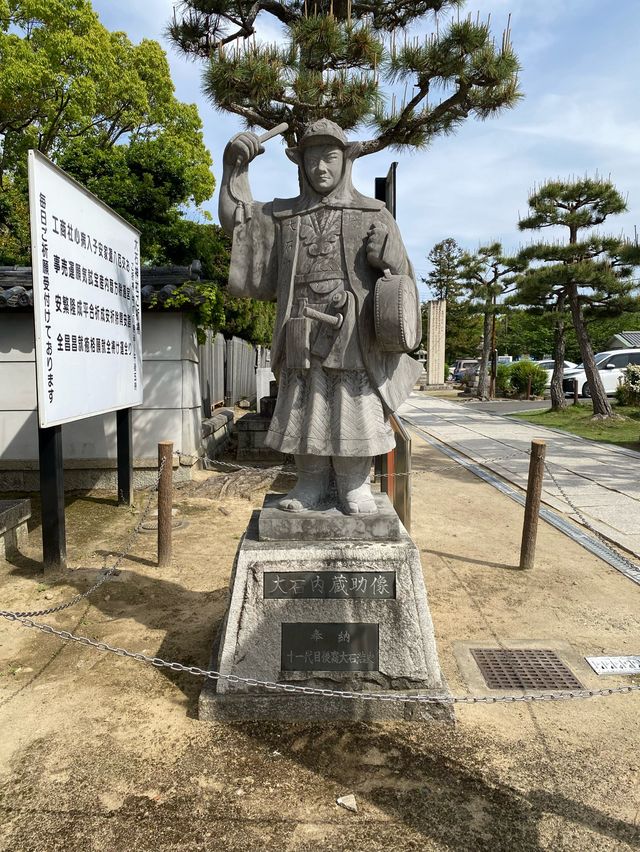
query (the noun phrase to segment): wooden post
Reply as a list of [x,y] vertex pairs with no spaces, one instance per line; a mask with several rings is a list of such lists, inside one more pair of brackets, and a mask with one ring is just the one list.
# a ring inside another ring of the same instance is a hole
[[396,446],[393,452],[393,489],[389,495],[392,500],[395,509],[401,521],[410,534],[411,527],[411,438],[401,421],[396,415],[391,415],[390,421],[396,437]]
[[573,401],[574,405],[579,405],[579,384],[578,379],[574,378],[573,381]]
[[122,505],[133,506],[133,450],[132,427],[132,408],[127,408],[116,411],[117,425],[117,485],[118,503]]
[[395,448],[383,456],[381,490],[386,493],[393,504],[395,497]]
[[531,400],[531,393],[532,381],[530,376],[527,381],[527,400]]
[[531,451],[524,519],[520,559],[520,569],[529,569],[533,567],[534,563],[539,512],[540,508],[542,485],[544,473],[544,464],[546,449],[545,441],[538,439],[533,439],[531,446]]
[[158,464],[159,470],[163,464],[158,486],[158,567],[166,567],[171,563],[172,549],[172,476],[173,442],[159,442],[158,447]]
[[62,426],[38,428],[41,508],[43,552],[43,570],[64,570],[67,566],[65,520],[63,455],[62,448]]

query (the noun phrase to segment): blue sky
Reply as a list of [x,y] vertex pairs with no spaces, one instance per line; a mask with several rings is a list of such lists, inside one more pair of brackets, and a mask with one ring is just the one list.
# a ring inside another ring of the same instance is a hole
[[[499,240],[510,251],[534,238],[517,230],[518,215],[525,213],[528,190],[549,178],[598,173],[611,178],[628,199],[629,212],[610,219],[603,230],[632,236],[636,223],[640,227],[640,115],[638,91],[640,76],[640,3],[635,0],[619,0],[604,6],[600,0],[469,0],[464,10],[491,17],[493,31],[499,36],[511,12],[512,41],[522,64],[521,86],[526,98],[515,108],[483,123],[470,119],[455,136],[436,140],[425,152],[402,154],[386,151],[357,161],[353,180],[360,190],[371,196],[375,175],[385,175],[392,160],[398,160],[398,219],[410,256],[419,276],[430,269],[426,255],[436,242],[452,235],[464,248],[474,249],[487,241]],[[167,49],[178,98],[199,104],[216,177],[220,176],[222,151],[228,139],[241,129],[240,119],[215,112],[200,92],[202,66],[176,54],[162,36],[173,7],[173,0],[93,0],[94,7],[107,28],[124,30],[134,42],[146,37],[158,39]],[[261,200],[297,194],[296,171],[285,156],[282,146],[274,139],[251,173],[254,197]],[[268,40],[278,36],[278,29],[263,30]],[[217,196],[206,205],[216,216]]]

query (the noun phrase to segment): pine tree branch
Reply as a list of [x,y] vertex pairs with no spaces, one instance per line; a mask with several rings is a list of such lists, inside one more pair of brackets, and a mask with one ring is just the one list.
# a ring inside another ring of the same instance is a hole
[[[444,100],[422,118],[410,122],[410,115],[422,100],[427,96],[429,89],[428,83],[424,83],[416,94],[401,112],[397,121],[377,138],[363,142],[358,156],[363,156],[381,151],[390,145],[397,144],[399,140],[393,137],[408,130],[413,131],[424,128],[431,124],[437,125],[438,121],[457,108],[463,105],[471,88],[471,84],[460,84],[460,88],[448,98]],[[466,106],[460,110],[461,116],[468,114],[470,107]]]
[[[225,12],[215,16],[217,27],[221,18],[238,28],[230,33],[211,38],[211,31],[202,32],[202,37],[196,45],[185,46],[180,43],[179,35],[181,26],[174,16],[174,24],[169,26],[168,31],[174,41],[187,53],[194,53],[203,58],[210,58],[218,50],[226,45],[241,39],[247,39],[256,33],[256,20],[259,14],[264,11],[270,14],[283,24],[289,26],[301,19],[302,13],[276,0],[257,0],[250,7],[246,14],[238,16]],[[193,14],[196,21],[203,16],[207,22],[203,27],[208,29],[208,20],[210,16],[197,12]]]
[[248,107],[239,104],[231,103],[225,103],[224,108],[225,110],[243,117],[250,126],[259,126],[266,130],[272,129],[272,127],[276,126],[276,122],[271,122],[254,110]]

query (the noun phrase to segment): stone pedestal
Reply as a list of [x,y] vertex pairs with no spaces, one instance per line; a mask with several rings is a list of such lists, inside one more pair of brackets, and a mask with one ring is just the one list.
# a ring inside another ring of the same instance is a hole
[[283,495],[279,494],[268,494],[265,498],[263,509],[259,514],[258,527],[258,537],[260,541],[318,542],[335,540],[358,541],[397,541],[401,536],[401,526],[400,521],[386,494],[379,493],[374,495],[378,511],[373,514],[344,515],[338,508],[294,513],[280,510],[277,506]]
[[[251,720],[453,720],[453,711],[439,665],[418,550],[400,524],[396,540],[374,541],[339,540],[337,531],[332,537],[314,541],[260,541],[260,512],[255,512],[237,552],[226,618],[213,651],[210,667],[223,674],[294,685],[372,693],[397,693],[398,700],[377,701],[290,693],[224,679],[205,682],[199,701],[200,719]],[[309,537],[326,528],[327,518],[308,519],[306,533]],[[416,693],[434,695],[435,703],[410,703],[400,699]]]

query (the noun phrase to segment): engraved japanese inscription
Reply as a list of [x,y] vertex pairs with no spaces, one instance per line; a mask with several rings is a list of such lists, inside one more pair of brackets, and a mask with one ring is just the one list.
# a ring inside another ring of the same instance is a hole
[[355,571],[333,572],[264,572],[263,598],[270,599],[312,598],[317,599],[396,599],[396,579],[394,571],[384,572],[359,572]]
[[282,671],[377,671],[379,667],[379,625],[375,623],[297,623],[282,623],[281,660]]

